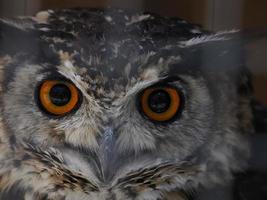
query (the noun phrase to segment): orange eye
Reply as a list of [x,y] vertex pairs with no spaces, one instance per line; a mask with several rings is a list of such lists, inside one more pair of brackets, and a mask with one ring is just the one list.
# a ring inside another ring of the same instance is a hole
[[40,86],[39,93],[39,101],[40,103],[42,108],[50,114],[55,115],[62,115],[66,114],[70,112],[76,108],[79,102],[79,92],[78,90],[72,83],[64,81],[51,80],[47,80]]
[[161,122],[165,122],[170,120],[174,117],[175,117],[181,106],[181,99],[180,95],[175,88],[170,87],[166,86],[167,87],[152,87],[144,90],[141,96],[141,108],[143,113],[150,119],[154,121]]

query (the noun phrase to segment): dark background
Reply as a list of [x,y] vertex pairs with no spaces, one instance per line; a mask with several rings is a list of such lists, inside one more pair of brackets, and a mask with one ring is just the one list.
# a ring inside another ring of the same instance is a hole
[[[0,17],[9,17],[21,15],[32,15],[41,10],[58,8],[81,7],[104,7],[108,6],[120,8],[127,8],[146,11],[150,11],[169,16],[175,16],[186,19],[190,22],[200,24],[206,29],[215,31],[236,29],[247,30],[254,30],[266,33],[266,38],[257,39],[247,45],[247,63],[254,76],[253,82],[256,97],[259,101],[267,106],[267,4],[267,0],[0,0]],[[267,200],[267,181],[265,181],[260,185],[260,178],[267,180],[267,134],[261,134],[257,133],[252,138],[252,157],[250,161],[250,170],[256,171],[255,179],[245,176],[240,178],[248,178],[247,184],[242,192],[252,194],[251,198],[245,195],[243,200]],[[233,199],[232,195],[235,188],[231,186],[223,188],[219,187],[210,191],[204,192],[200,194],[198,199],[209,200],[228,200]],[[265,122],[267,125],[267,112],[264,112]],[[261,187],[265,188],[263,192],[259,190]],[[260,132],[267,132],[265,130]],[[264,173],[259,171],[265,171]]]

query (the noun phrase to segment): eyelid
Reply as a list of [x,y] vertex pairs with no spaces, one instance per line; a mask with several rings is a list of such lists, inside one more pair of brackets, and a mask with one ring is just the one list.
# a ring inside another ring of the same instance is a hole
[[179,81],[183,80],[179,77],[177,76],[169,76],[162,79],[163,83],[164,82],[170,83],[178,81]]
[[175,88],[180,89],[182,89],[184,84],[185,84],[185,81],[179,77],[175,76],[170,76],[172,77],[165,77],[161,79],[157,82],[145,88],[142,89],[145,89],[149,87],[165,86],[177,87]]

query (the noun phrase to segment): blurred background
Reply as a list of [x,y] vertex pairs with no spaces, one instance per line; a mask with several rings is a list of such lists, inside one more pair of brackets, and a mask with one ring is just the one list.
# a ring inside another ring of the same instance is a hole
[[[247,30],[254,30],[266,33],[266,38],[257,39],[247,45],[247,64],[253,73],[254,77],[253,81],[256,99],[263,104],[267,105],[267,0],[0,0],[0,17],[8,17],[28,15],[33,15],[40,10],[64,8],[79,7],[103,7],[128,8],[141,11],[149,11],[168,16],[174,16],[186,19],[187,21],[201,25],[205,29],[215,31],[236,29]],[[262,172],[258,174],[254,175],[242,177],[240,183],[244,179],[243,183],[239,184],[252,195],[251,199],[244,196],[244,200],[256,199],[257,200],[267,200],[267,186],[266,182],[267,174],[267,144],[267,134],[258,134],[252,138],[252,157],[250,163],[250,169],[261,170],[265,171],[266,175]],[[232,187],[220,189],[199,195],[199,199],[222,200],[231,199]],[[265,110],[259,117],[265,120],[263,126],[267,127],[266,124],[267,115]],[[262,193],[257,191],[261,184],[264,189]],[[262,185],[259,178],[262,178]],[[216,198],[213,197],[216,193]]]
[[[82,0],[0,0],[0,17],[9,17],[21,15],[33,15],[40,10],[60,8],[81,7],[104,7],[109,6],[119,8],[128,8],[137,10],[150,11],[168,16],[176,16],[187,20],[193,23],[200,24],[205,29],[217,31],[221,30],[242,29],[246,29],[267,32],[267,0],[163,0]],[[267,105],[267,51],[267,39],[259,39],[248,45],[247,63],[254,75],[254,83],[255,95],[259,101]]]

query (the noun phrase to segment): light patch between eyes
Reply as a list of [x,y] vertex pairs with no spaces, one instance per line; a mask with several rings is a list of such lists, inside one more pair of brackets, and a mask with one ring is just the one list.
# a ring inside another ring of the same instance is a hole
[[[72,111],[76,106],[78,102],[79,98],[79,94],[77,88],[71,83],[62,81],[50,80],[46,80],[41,86],[39,92],[39,96],[40,102],[42,106],[47,112],[52,114],[55,115],[63,115],[68,113]],[[69,101],[62,105],[57,105],[52,101],[51,96],[51,90],[58,85],[63,85],[67,87],[70,93]]]
[[[161,122],[169,121],[170,120],[176,115],[181,105],[181,99],[179,94],[176,89],[169,87],[156,87],[154,88],[149,88],[144,91],[141,97],[141,107],[144,114],[150,119],[154,121]],[[164,111],[159,113],[152,110],[150,105],[149,103],[149,99],[151,95],[151,94],[156,92],[158,91],[162,91],[166,92],[169,96],[170,101],[169,104],[168,108]]]

